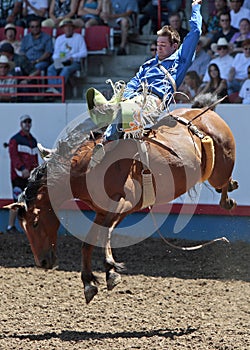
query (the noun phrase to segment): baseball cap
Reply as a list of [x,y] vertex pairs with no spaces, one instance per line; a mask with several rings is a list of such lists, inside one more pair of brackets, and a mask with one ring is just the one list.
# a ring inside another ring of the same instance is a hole
[[24,121],[28,120],[32,121],[32,117],[31,119],[30,115],[26,114],[22,115],[20,118],[20,122],[24,122]]
[[16,33],[16,26],[14,24],[10,23],[9,23],[4,27],[4,32],[5,32],[9,29],[13,29]]
[[12,54],[14,54],[14,50],[13,46],[9,43],[3,43],[0,47],[0,52],[4,52]]
[[66,25],[70,25],[74,26],[74,24],[73,20],[69,18],[66,18],[62,20],[59,24],[59,26],[60,28],[66,26]]

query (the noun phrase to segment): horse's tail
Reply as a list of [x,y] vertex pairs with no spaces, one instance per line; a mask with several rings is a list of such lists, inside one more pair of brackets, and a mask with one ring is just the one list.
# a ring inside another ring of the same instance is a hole
[[214,168],[215,158],[215,154],[213,141],[211,137],[209,136],[205,136],[201,141],[202,143],[202,147],[205,154],[205,160],[206,158],[205,164],[205,168],[203,172],[202,177],[200,181],[203,182],[210,178]]

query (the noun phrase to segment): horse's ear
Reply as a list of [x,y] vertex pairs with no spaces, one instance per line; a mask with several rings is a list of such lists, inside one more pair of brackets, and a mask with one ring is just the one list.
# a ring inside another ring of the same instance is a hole
[[14,203],[4,206],[3,208],[14,210],[17,210],[22,208],[25,209],[26,205],[25,207],[25,203],[21,202],[22,203]]

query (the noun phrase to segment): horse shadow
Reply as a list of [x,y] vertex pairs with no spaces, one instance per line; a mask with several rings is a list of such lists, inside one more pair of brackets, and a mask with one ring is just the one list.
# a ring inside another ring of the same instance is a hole
[[93,331],[89,332],[85,331],[77,331],[63,330],[59,333],[53,332],[47,332],[43,334],[16,334],[8,336],[7,338],[17,338],[21,340],[27,339],[30,341],[40,341],[54,339],[59,339],[64,342],[71,341],[77,341],[101,339],[115,339],[122,338],[129,339],[133,338],[138,339],[145,337],[149,338],[157,336],[165,338],[173,339],[177,337],[185,336],[195,332],[199,329],[188,326],[187,328],[173,329],[163,329],[161,328],[148,331],[139,331],[107,332],[99,332]]

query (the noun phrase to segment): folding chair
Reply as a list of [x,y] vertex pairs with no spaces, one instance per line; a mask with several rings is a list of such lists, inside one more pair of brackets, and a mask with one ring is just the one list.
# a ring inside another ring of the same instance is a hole
[[92,26],[88,28],[85,29],[85,34],[84,36],[88,51],[89,56],[90,55],[103,55],[107,54],[109,50],[113,50],[113,28],[107,27],[109,26],[103,26],[100,25],[96,26]]
[[[110,52],[114,50],[114,29],[107,26],[101,25],[97,25],[99,26],[92,26],[88,28],[85,29],[85,34],[84,36],[88,51],[88,56],[95,55],[106,55],[110,53]],[[101,61],[99,67],[100,71],[100,75],[103,75],[104,68],[102,63]],[[86,61],[85,68],[87,72],[87,63]]]

